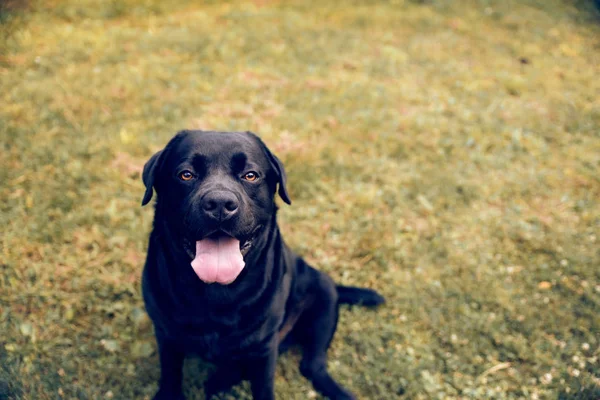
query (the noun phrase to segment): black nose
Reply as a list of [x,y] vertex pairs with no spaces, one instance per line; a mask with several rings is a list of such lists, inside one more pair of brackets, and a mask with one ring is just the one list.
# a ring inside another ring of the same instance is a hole
[[210,218],[219,221],[224,221],[234,216],[237,212],[239,206],[239,202],[236,196],[232,192],[224,191],[211,191],[202,198],[202,208],[205,214]]

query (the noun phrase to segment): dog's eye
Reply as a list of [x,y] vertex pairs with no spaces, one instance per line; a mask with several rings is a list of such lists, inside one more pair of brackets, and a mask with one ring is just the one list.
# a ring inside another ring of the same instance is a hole
[[182,180],[187,181],[191,180],[193,178],[193,174],[190,171],[186,170],[184,171],[183,171],[179,174],[179,178]]
[[252,171],[247,173],[243,176],[243,180],[244,179],[251,182],[254,181],[256,181],[258,178],[258,174]]

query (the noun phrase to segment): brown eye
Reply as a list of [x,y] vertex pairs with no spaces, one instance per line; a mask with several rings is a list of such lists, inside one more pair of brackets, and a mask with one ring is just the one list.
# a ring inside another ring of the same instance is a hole
[[254,181],[256,181],[258,177],[257,173],[253,172],[248,172],[243,176],[243,180],[244,179],[251,182]]
[[179,178],[182,180],[187,181],[191,180],[193,178],[193,174],[189,171],[185,170],[179,174]]

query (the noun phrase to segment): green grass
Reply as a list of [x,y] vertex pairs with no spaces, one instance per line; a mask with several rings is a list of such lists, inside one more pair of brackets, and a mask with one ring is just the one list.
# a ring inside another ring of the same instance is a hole
[[[333,375],[364,399],[600,399],[600,15],[589,2],[549,0],[282,2],[263,0],[229,3],[214,1],[59,1],[32,3],[1,16],[0,34],[0,399],[151,399],[160,373],[151,324],[144,312],[139,283],[153,209],[140,207],[143,188],[139,173],[144,161],[180,128],[250,130],[258,132],[287,166],[293,207],[281,207],[280,223],[288,243],[339,282],[376,288],[389,302],[377,311],[344,308],[328,362]],[[318,397],[297,370],[298,354],[293,352],[279,361],[275,392],[280,400]],[[193,359],[187,363],[185,389],[189,399],[203,399],[201,384],[210,368]],[[236,389],[235,398],[249,398],[247,385]]]

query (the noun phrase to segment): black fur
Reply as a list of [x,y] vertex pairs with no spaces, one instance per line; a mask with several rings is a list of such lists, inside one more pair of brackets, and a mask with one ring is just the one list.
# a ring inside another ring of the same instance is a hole
[[[216,365],[217,370],[204,385],[207,399],[244,379],[250,379],[253,399],[274,399],[275,358],[291,344],[298,343],[304,348],[300,370],[324,396],[334,399],[354,399],[353,395],[332,379],[326,369],[326,352],[336,328],[339,303],[377,305],[385,300],[373,290],[338,286],[325,274],[314,269],[287,247],[280,234],[276,220],[275,192],[289,205],[284,167],[257,136],[248,132],[218,132],[184,131],[177,134],[163,150],[152,156],[145,166],[143,176],[146,189],[142,204],[148,204],[155,188],[157,195],[154,225],[149,241],[148,255],[143,275],[143,294],[147,310],[154,324],[160,354],[161,376],[155,399],[183,399],[181,384],[183,359],[188,354],[197,354]],[[193,243],[215,233],[228,235],[252,244],[244,258],[245,268],[230,285],[207,284],[200,280],[190,265],[193,253]],[[235,199],[237,208],[230,218],[218,219],[204,211],[207,194],[213,196],[215,191]],[[239,178],[249,170],[256,172],[259,177],[254,183]],[[194,178],[185,182],[178,177],[182,170],[192,171]]]
[[347,286],[337,285],[338,301],[340,304],[376,306],[385,302],[384,298],[376,292],[374,290]]

